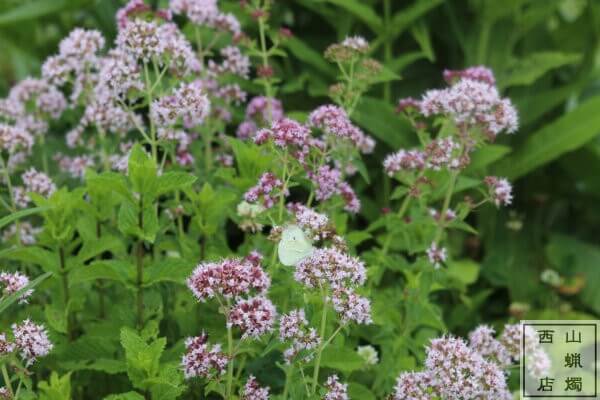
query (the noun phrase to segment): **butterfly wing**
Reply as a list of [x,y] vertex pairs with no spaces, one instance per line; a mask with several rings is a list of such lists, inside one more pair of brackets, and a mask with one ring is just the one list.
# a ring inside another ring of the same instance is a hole
[[293,266],[300,262],[303,259],[309,256],[313,253],[314,249],[310,241],[306,236],[300,227],[296,225],[292,225],[285,228],[278,246],[278,255],[281,263],[286,266]]

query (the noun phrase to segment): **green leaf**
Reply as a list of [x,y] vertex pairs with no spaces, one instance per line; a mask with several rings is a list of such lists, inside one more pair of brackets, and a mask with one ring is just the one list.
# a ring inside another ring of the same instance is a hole
[[55,13],[63,9],[68,5],[68,1],[64,0],[38,0],[34,1],[28,1],[23,3],[0,15],[0,25],[7,25],[19,23]]
[[369,97],[363,97],[352,115],[352,119],[372,134],[389,145],[393,149],[397,149],[408,146],[414,142],[414,135],[409,123],[403,118],[396,114],[394,107],[385,101]]
[[551,236],[550,241],[546,247],[545,252],[550,263],[563,275],[571,275],[582,274],[585,284],[579,295],[581,302],[596,312],[600,314],[600,268],[598,268],[600,261],[600,247],[576,239],[565,235],[555,234]]
[[12,222],[24,217],[31,215],[48,210],[50,207],[37,207],[15,212],[8,215],[0,219],[0,229]]
[[454,278],[465,285],[469,285],[475,282],[479,275],[480,265],[472,260],[467,259],[463,260],[459,260],[450,262],[446,271],[447,275]]
[[140,212],[139,208],[137,204],[129,201],[124,201],[121,205],[119,209],[118,218],[118,229],[124,234],[138,237],[139,238],[144,237],[143,232],[139,226],[139,216]]
[[114,236],[110,235],[105,235],[97,239],[89,241],[85,241],[81,249],[77,254],[77,258],[80,263],[83,263],[103,253],[108,251],[112,251],[124,248],[122,240]]
[[147,389],[148,387],[146,380],[157,376],[159,372],[159,361],[166,344],[166,338],[160,338],[149,344],[144,340],[132,329],[125,327],[121,329],[121,344],[125,350],[127,366],[127,373],[134,387],[141,389]]
[[392,38],[395,38],[409,27],[422,16],[434,8],[443,3],[443,0],[419,0],[402,10],[396,13],[392,18],[390,34]]
[[507,154],[511,152],[511,148],[508,146],[493,144],[489,144],[477,150],[471,155],[471,161],[467,168],[466,173],[481,170],[499,160]]
[[376,400],[375,394],[365,386],[361,384],[354,382],[350,382],[348,385],[348,395],[350,399],[371,400]]
[[61,377],[53,370],[48,381],[42,381],[37,385],[40,392],[39,400],[71,400],[71,386],[70,379],[71,373],[69,372]]
[[130,155],[128,169],[129,177],[135,191],[146,198],[152,199],[155,196],[157,188],[157,167],[154,161],[139,144],[133,146]]
[[315,51],[309,46],[299,39],[295,37],[290,37],[285,41],[285,45],[296,58],[305,63],[312,66],[327,76],[331,77],[335,77],[335,71],[324,59],[321,54]]
[[161,195],[161,194],[176,190],[180,190],[190,186],[198,179],[193,175],[188,173],[182,172],[167,172],[158,177],[157,182],[158,189],[157,190],[157,195]]
[[529,55],[525,58],[515,61],[509,66],[502,79],[499,79],[499,84],[501,88],[519,85],[530,85],[550,70],[566,65],[577,63],[581,61],[581,54],[574,53],[552,52],[537,52]]
[[65,309],[59,309],[55,306],[47,305],[44,310],[44,314],[48,323],[52,328],[58,332],[63,333],[67,333],[67,319]]
[[138,393],[133,391],[129,391],[131,392],[127,392],[118,394],[109,395],[102,400],[145,400],[145,397]]
[[383,21],[373,10],[373,8],[357,0],[326,0],[324,1],[335,5],[338,7],[345,9],[367,25],[374,32],[381,32],[383,27]]
[[530,135],[514,154],[506,158],[495,169],[495,175],[504,176],[510,179],[516,179],[570,151],[577,149],[592,139],[600,133],[600,96],[595,96],[568,113]]
[[86,174],[86,183],[95,190],[114,192],[129,200],[133,202],[134,198],[129,188],[127,180],[123,175],[113,172],[105,172],[101,174],[91,173]]
[[185,280],[191,273],[195,267],[195,263],[179,258],[170,258],[157,261],[145,269],[144,274],[144,285],[149,286],[161,282],[173,282],[181,284],[185,284]]
[[93,262],[89,265],[76,269],[70,274],[70,285],[75,285],[85,282],[94,281],[101,279],[116,281],[118,281],[128,285],[130,273],[131,275],[135,268],[132,264],[126,261],[116,260],[103,260]]
[[55,273],[59,271],[58,256],[51,252],[40,247],[34,246],[29,246],[27,247],[16,247],[7,249],[0,252],[0,258],[2,258],[36,264],[42,267],[46,271]]
[[361,369],[364,365],[364,360],[352,349],[345,347],[327,346],[322,354],[321,361],[321,366],[338,370],[343,372],[348,373]]
[[37,286],[43,281],[47,278],[52,275],[50,272],[46,272],[38,277],[32,281],[27,285],[21,289],[14,293],[6,297],[5,297],[0,300],[0,314],[16,301],[27,291],[33,289]]

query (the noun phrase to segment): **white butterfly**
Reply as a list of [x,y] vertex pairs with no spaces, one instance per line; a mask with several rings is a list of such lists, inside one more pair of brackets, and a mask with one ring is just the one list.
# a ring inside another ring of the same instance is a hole
[[290,225],[285,228],[282,233],[281,239],[278,246],[278,255],[281,263],[286,266],[294,266],[314,252],[315,248],[313,247],[311,242],[300,227],[296,225]]

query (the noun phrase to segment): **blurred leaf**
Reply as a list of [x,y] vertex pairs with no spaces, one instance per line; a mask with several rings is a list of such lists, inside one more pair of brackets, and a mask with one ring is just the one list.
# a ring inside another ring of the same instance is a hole
[[10,24],[20,23],[24,21],[35,19],[46,15],[58,12],[67,7],[70,3],[66,0],[35,0],[33,1],[27,1],[16,7],[4,13],[0,14],[0,26]]
[[325,60],[322,55],[314,50],[301,40],[295,37],[291,37],[286,40],[285,45],[293,55],[305,63],[312,66],[324,74],[332,78],[336,76],[334,70]]
[[358,0],[322,0],[320,1],[331,3],[337,6],[345,9],[354,15],[355,17],[363,22],[370,27],[373,32],[380,32],[383,25],[383,20],[372,10],[374,9]]
[[409,123],[402,117],[396,114],[394,107],[388,103],[379,99],[368,97],[363,97],[352,115],[353,119],[370,133],[390,146],[394,150],[407,146],[415,140],[408,137],[408,135],[414,135]]
[[41,212],[45,211],[49,209],[49,207],[36,207],[28,209],[19,211],[10,214],[0,219],[0,229],[8,224],[17,220],[21,218]]
[[573,53],[553,52],[537,52],[529,55],[525,58],[513,61],[505,72],[503,78],[499,79],[499,84],[501,88],[518,85],[527,85],[531,84],[550,70],[563,66],[580,62],[582,58],[580,54]]
[[577,149],[600,133],[600,95],[588,100],[573,110],[536,132],[532,133],[513,155],[506,158],[495,169],[496,175],[505,176],[510,179],[516,179],[570,151]]

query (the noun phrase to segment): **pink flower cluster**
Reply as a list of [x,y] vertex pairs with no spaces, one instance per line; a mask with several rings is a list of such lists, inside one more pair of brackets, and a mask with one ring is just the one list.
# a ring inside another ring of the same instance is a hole
[[450,137],[431,140],[422,151],[417,149],[407,150],[402,149],[386,157],[383,163],[384,169],[389,176],[394,176],[397,172],[404,171],[416,171],[426,169],[438,171],[443,168],[454,169],[465,167],[468,160],[463,157],[461,153],[460,145]]
[[26,366],[30,366],[40,357],[46,356],[52,350],[53,346],[48,337],[48,334],[43,325],[38,325],[27,319],[19,324],[13,324],[12,327],[16,348],[20,351],[21,358],[26,362]]
[[270,285],[270,278],[263,270],[258,259],[250,258],[242,259],[236,258],[231,258],[216,262],[210,262],[199,264],[187,281],[187,285],[197,299],[203,302],[207,299],[217,296],[221,296],[225,298],[236,298],[242,295],[247,295],[253,290],[262,294],[266,292]]
[[312,241],[333,239],[337,242],[343,241],[342,237],[337,238],[334,230],[329,221],[327,215],[317,212],[311,208],[307,207],[300,203],[291,203],[287,205],[288,210],[294,214],[297,225],[301,227],[305,233],[307,233],[309,237]]
[[283,118],[273,123],[270,129],[260,129],[256,134],[253,141],[258,144],[263,144],[269,140],[272,140],[275,145],[282,148],[289,147],[297,147],[301,149],[306,149],[309,144],[310,136],[310,132],[308,128],[296,121],[288,118]]
[[433,339],[427,350],[426,368],[425,372],[411,373],[402,373],[398,379],[393,397],[394,400],[441,398],[470,400],[481,399],[511,399],[512,397],[507,387],[505,374],[496,363],[486,360],[483,356],[472,349],[460,338],[448,337]]
[[248,79],[250,70],[250,60],[248,56],[244,55],[238,47],[229,45],[220,50],[220,54],[222,58],[221,63],[217,63],[213,60],[209,60],[208,65],[208,69],[213,76],[228,74],[236,75],[245,79]]
[[360,211],[361,203],[351,186],[346,182],[342,180],[342,174],[339,169],[330,167],[329,165],[323,165],[315,171],[308,171],[307,173],[313,184],[316,187],[315,192],[315,198],[320,201],[326,200],[338,194],[341,196],[345,203],[345,210],[352,213],[357,213]]
[[308,120],[309,127],[320,129],[326,133],[340,138],[346,139],[353,143],[362,153],[372,153],[376,142],[359,128],[353,124],[345,111],[340,107],[333,105],[322,105],[310,113]]
[[325,388],[327,389],[327,392],[323,398],[325,400],[349,400],[350,398],[347,391],[349,386],[340,382],[337,375],[332,375],[328,377],[328,378],[325,384]]
[[256,339],[264,334],[272,331],[276,315],[276,311],[274,306],[270,300],[263,296],[258,296],[248,299],[241,299],[229,310],[227,324],[229,327],[234,326],[240,328],[243,333],[241,339],[252,338]]
[[313,327],[306,329],[308,322],[306,319],[304,310],[300,309],[291,311],[287,314],[281,315],[279,323],[279,337],[281,341],[291,340],[292,343],[290,347],[284,351],[284,358],[287,364],[290,364],[294,358],[302,352],[305,354],[302,361],[309,362],[314,356],[314,350],[321,344],[321,339]]
[[[200,301],[215,297],[227,299],[229,305],[229,299],[235,300],[234,304],[226,310],[227,326],[240,328],[242,332],[242,339],[251,338],[257,338],[266,333],[272,331],[276,315],[276,310],[272,303],[266,298],[265,294],[270,285],[270,278],[263,270],[261,266],[262,256],[257,252],[253,252],[243,259],[234,258],[223,260],[217,263],[212,262],[200,264],[193,272],[186,283],[196,298]],[[249,295],[253,291],[258,292],[257,296],[245,299],[241,296]]]
[[[42,228],[33,227],[28,221],[24,221],[17,224],[12,224],[3,232],[2,239],[4,242],[8,242],[14,237],[18,235],[18,239],[22,245],[31,245],[36,243],[36,236],[41,232]],[[19,230],[17,233],[17,226]]]
[[[7,272],[0,272],[0,284],[4,285],[3,292],[3,296],[8,296],[19,291],[24,288],[29,284],[29,278],[25,275],[18,272],[11,273]],[[27,303],[28,299],[31,295],[33,293],[33,289],[29,289],[22,293],[19,299],[19,303]]]
[[227,356],[221,349],[220,344],[208,345],[208,335],[203,333],[199,336],[187,339],[185,343],[186,351],[182,358],[181,364],[183,368],[186,380],[195,377],[202,377],[206,378],[215,375],[221,375],[225,373],[229,360]]
[[161,24],[155,21],[148,21],[136,18],[128,21],[122,29],[120,29],[116,40],[117,47],[121,49],[127,54],[144,63],[157,62],[162,67],[166,66],[171,70],[183,75],[200,70],[200,64],[191,45],[175,24],[171,23],[165,23]]
[[548,356],[538,344],[536,332],[529,328],[524,331],[520,324],[506,325],[503,333],[499,338],[495,338],[493,329],[485,325],[479,326],[469,334],[469,344],[462,339],[448,336],[432,340],[427,352],[424,372],[404,372],[398,377],[392,400],[422,400],[436,398],[469,400],[488,399],[511,400],[512,396],[508,389],[506,381],[508,375],[503,371],[520,358],[521,338],[525,332],[528,347],[525,352],[531,355],[527,360],[528,371],[536,378],[548,373],[550,362]]
[[176,124],[181,119],[185,127],[192,127],[201,124],[208,115],[210,111],[210,102],[199,85],[192,83],[190,84],[182,84],[175,90],[173,94],[159,98],[152,103],[150,111],[150,117],[156,125],[162,128],[169,128]]
[[474,66],[461,70],[444,70],[443,75],[444,79],[448,84],[452,84],[462,79],[466,79],[483,82],[495,87],[496,81],[493,72],[488,68],[484,66]]
[[262,202],[265,208],[272,208],[276,201],[277,195],[287,196],[289,194],[287,191],[282,193],[283,187],[283,182],[272,173],[266,172],[260,178],[258,184],[250,188],[244,195],[245,200],[250,203],[256,203],[262,196]]
[[441,265],[446,262],[447,258],[447,252],[446,248],[440,246],[434,242],[430,246],[426,251],[426,254],[429,261],[434,267],[436,269],[440,268]]
[[189,20],[195,24],[208,27],[219,30],[229,32],[235,36],[239,35],[241,31],[240,23],[233,14],[221,12],[218,8],[216,0],[170,0],[169,5],[169,9],[175,14],[185,14]]
[[363,324],[371,323],[369,300],[358,295],[355,291],[357,286],[363,286],[366,280],[366,270],[364,265],[358,258],[352,257],[335,248],[316,249],[313,254],[300,261],[295,268],[294,276],[296,280],[309,288],[326,287],[331,288],[331,301],[335,310],[340,316],[341,322],[346,323],[352,321]]
[[241,400],[269,400],[269,387],[261,387],[258,383],[256,379],[253,375],[250,375],[244,387],[242,397],[241,395]]
[[278,121],[284,117],[284,113],[282,105],[280,101],[274,98],[268,98],[264,96],[258,96],[251,99],[246,108],[245,117],[245,121],[239,125],[236,133],[238,138],[243,139],[253,138],[259,127],[269,126],[274,122]]
[[493,176],[489,176],[484,179],[485,183],[488,187],[489,194],[492,201],[497,207],[502,205],[506,206],[511,204],[513,199],[512,190],[512,186],[509,181],[505,178],[501,178]]
[[449,116],[459,127],[463,127],[467,130],[474,127],[478,127],[492,137],[502,132],[513,133],[518,129],[518,114],[508,98],[501,98],[496,87],[484,80],[479,79],[475,80],[468,76],[474,73],[465,73],[463,77],[446,89],[438,89],[427,91],[420,102],[420,111],[424,116],[445,115]]

